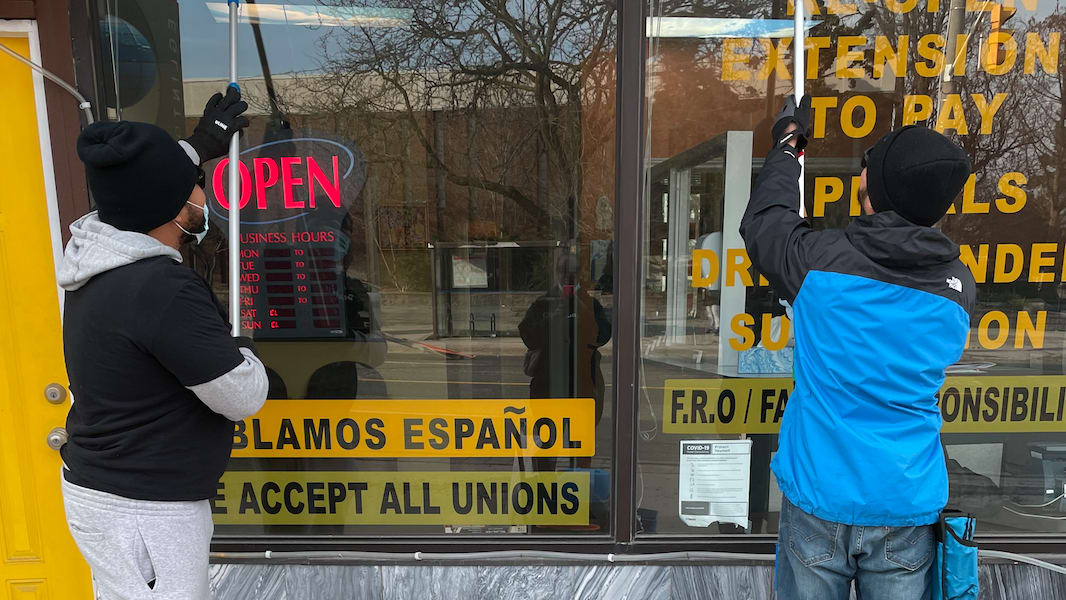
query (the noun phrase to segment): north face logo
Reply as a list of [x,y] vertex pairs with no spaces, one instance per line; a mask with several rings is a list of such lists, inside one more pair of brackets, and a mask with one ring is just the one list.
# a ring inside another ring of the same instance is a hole
[[956,277],[951,277],[946,280],[948,287],[960,293],[963,291],[962,287],[962,283],[960,279]]

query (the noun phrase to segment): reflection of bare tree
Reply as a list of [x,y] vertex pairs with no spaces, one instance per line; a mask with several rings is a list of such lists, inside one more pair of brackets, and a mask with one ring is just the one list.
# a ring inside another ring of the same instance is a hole
[[[953,235],[965,240],[995,241],[1009,235],[1031,240],[1048,239],[1062,221],[1057,204],[1062,187],[1057,167],[1062,153],[1063,82],[1061,74],[1047,74],[1039,65],[1031,75],[1023,72],[1025,33],[1036,33],[1046,42],[1050,32],[1063,29],[1062,9],[1041,20],[1031,19],[1026,23],[1013,23],[1018,51],[1015,66],[1004,74],[992,75],[982,67],[982,52],[988,52],[989,12],[966,12],[958,31],[949,27],[950,2],[943,2],[938,13],[918,9],[899,14],[880,4],[862,5],[851,15],[830,15],[820,2],[819,23],[810,34],[831,39],[833,47],[819,54],[819,80],[808,83],[814,96],[839,94],[842,81],[831,78],[837,68],[835,46],[843,35],[861,35],[867,40],[864,64],[867,80],[848,80],[849,85],[873,84],[875,38],[882,35],[892,48],[908,54],[906,74],[895,78],[892,91],[886,94],[883,87],[862,91],[874,99],[879,115],[876,135],[902,124],[905,95],[928,96],[933,110],[927,124],[934,127],[942,113],[942,103],[949,94],[959,94],[967,126],[967,132],[947,131],[970,155],[976,177],[973,196],[978,203],[992,202],[1002,194],[998,189],[1000,175],[1013,171],[1027,171],[1030,205],[1040,206],[1039,210],[1027,209],[1027,216],[1010,217],[1019,227],[1004,227],[1003,214],[996,218],[962,217],[949,220]],[[933,64],[916,51],[924,35],[937,34],[944,37],[945,69],[953,71],[952,50],[956,34],[968,35],[968,42],[958,60],[963,70],[949,85],[943,77],[918,72],[919,65],[928,70]],[[815,155],[841,156],[849,154],[849,141],[838,126],[828,126],[826,139],[813,147]],[[973,95],[977,94],[990,104],[998,94],[1007,94],[989,131],[981,131],[982,119]],[[884,73],[889,77],[896,75],[887,64]]]
[[[1030,202],[1048,224],[1050,233],[1059,239],[1066,219],[1066,179],[1063,172],[1066,161],[1066,80],[1060,67],[1054,74],[1047,74],[1038,65],[1032,75],[1019,75],[1011,88],[1015,103],[1014,110],[1004,110],[1004,118],[998,125],[1011,128],[1016,138],[1014,151],[1005,167],[1012,166],[1011,170],[1025,168],[1028,172],[1028,187],[1032,192]],[[1061,32],[1066,26],[1066,9],[1060,8],[1042,20],[1030,20],[1024,30],[1039,34],[1042,39],[1049,40],[1051,32]]]
[[[1062,171],[1066,154],[1066,106],[1066,85],[1060,69],[1048,74],[1038,60],[1029,73],[1025,70],[1027,34],[1035,34],[1044,45],[1052,42],[1051,32],[1061,31],[1066,23],[1066,10],[1059,8],[1047,17],[1011,22],[1017,51],[1012,67],[994,75],[986,67],[989,55],[990,12],[968,11],[954,30],[949,25],[949,2],[943,2],[937,14],[917,9],[901,15],[875,4],[859,9],[873,18],[863,32],[873,47],[873,36],[883,35],[895,45],[901,36],[909,36],[910,63],[906,77],[898,78],[888,109],[895,115],[893,126],[900,125],[905,95],[928,95],[934,111],[926,124],[935,127],[941,117],[951,116],[943,103],[951,94],[957,94],[965,117],[966,131],[945,130],[969,153],[975,175],[970,206],[987,206],[988,213],[959,215],[945,220],[942,227],[958,242],[966,244],[1020,244],[1028,256],[1032,243],[1057,241],[1062,238],[1066,204]],[[948,84],[943,77],[919,76],[916,62],[930,63],[915,52],[920,39],[927,34],[939,34],[945,37],[946,68],[952,71],[951,43],[956,34],[968,35],[966,45],[958,60],[962,68]],[[1006,196],[1001,177],[1010,172],[1021,172],[1025,177],[1012,183],[1023,187],[1027,201],[1021,212],[1000,211],[996,199]],[[1019,281],[1008,286],[992,286],[982,292],[986,301],[998,294],[1031,297],[1052,291],[1053,285],[1039,292],[1024,273]],[[999,95],[1003,100],[986,130],[982,130],[982,118],[977,103],[994,103]],[[992,64],[1011,59],[1006,52],[991,60]],[[866,57],[867,72],[871,71],[872,57],[868,49]]]
[[[1050,32],[1061,31],[1064,24],[1064,11],[1060,9],[1047,17],[1014,23],[1018,54],[1013,68],[1001,75],[992,75],[981,67],[984,53],[989,51],[985,38],[988,33],[988,19],[973,15],[965,28],[973,33],[966,57],[968,70],[954,92],[961,94],[969,131],[967,135],[957,135],[956,140],[966,149],[972,160],[975,174],[974,197],[977,203],[990,205],[990,215],[965,215],[949,220],[947,226],[958,241],[966,243],[1018,243],[1027,249],[1032,243],[1056,241],[1062,238],[1064,201],[1061,172],[1066,151],[1063,122],[1066,117],[1064,81],[1061,70],[1049,75],[1038,63],[1031,74],[1023,69],[1026,33],[1036,33],[1041,40],[1048,41]],[[1020,171],[1025,177],[1024,186],[1027,198],[1024,210],[1015,214],[1000,214],[995,199],[1005,196],[999,184],[1002,175]],[[981,132],[981,117],[971,98],[979,93],[989,102],[998,94],[1006,94],[1003,103],[996,113],[989,132]],[[1024,296],[1038,295],[1037,290],[1024,278],[1009,289]]]
[[[614,3],[604,0],[570,0],[549,2],[438,0],[380,0],[369,4],[376,9],[400,11],[409,16],[405,28],[338,27],[321,39],[321,73],[304,79],[310,93],[288,101],[293,112],[331,119],[329,125],[362,141],[372,163],[396,169],[395,178],[409,178],[411,169],[438,170],[452,186],[468,188],[473,218],[489,218],[494,211],[520,214],[539,228],[551,219],[567,219],[568,199],[583,197],[582,161],[590,140],[583,138],[593,131],[594,143],[604,143],[603,131],[613,131]],[[589,105],[610,106],[610,110],[584,114]],[[350,0],[326,0],[326,5],[351,6]],[[495,198],[506,199],[501,209]]]

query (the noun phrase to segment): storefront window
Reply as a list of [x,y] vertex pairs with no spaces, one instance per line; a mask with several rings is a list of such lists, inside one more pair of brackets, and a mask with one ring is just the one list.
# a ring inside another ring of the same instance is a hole
[[[238,70],[253,122],[242,141],[241,327],[255,338],[272,377],[271,400],[261,414],[236,429],[234,457],[215,504],[219,535],[414,535],[611,533],[610,498],[613,452],[613,353],[639,353],[640,388],[617,399],[637,403],[635,503],[638,534],[776,534],[781,495],[769,469],[792,383],[791,325],[786,308],[746,255],[737,227],[768,148],[770,126],[792,82],[792,3],[788,0],[705,3],[648,1],[645,32],[646,74],[642,262],[618,265],[642,275],[639,348],[614,348],[616,11],[612,3],[402,1],[242,4]],[[805,86],[813,97],[814,135],[806,156],[805,209],[815,229],[846,226],[859,213],[857,179],[864,150],[893,128],[919,122],[949,135],[969,153],[975,173],[940,228],[957,242],[980,287],[966,350],[939,395],[953,506],[978,514],[984,532],[1057,532],[1066,526],[1066,253],[1062,201],[1066,112],[1060,63],[1064,10],[1052,2],[806,0]],[[179,136],[191,132],[207,98],[227,83],[225,2],[98,1],[101,103],[111,117],[157,122]],[[227,299],[226,159],[208,165],[212,233],[187,259]],[[700,461],[712,442],[731,457],[710,481]]]
[[[233,459],[214,503],[217,535],[331,535],[608,534],[612,453],[612,327],[614,168],[615,13],[609,4],[588,2],[476,4],[461,1],[403,1],[241,4],[239,74],[252,123],[241,140],[241,329],[254,337],[271,379],[270,399],[261,413],[236,427]],[[228,83],[226,2],[182,1],[167,14],[153,2],[101,2],[104,54],[114,53],[109,93],[112,115],[167,123],[177,114],[179,134],[191,133],[209,97]],[[211,233],[187,258],[208,279],[224,302],[227,297],[227,158],[207,165]],[[157,65],[164,52],[148,29],[180,32],[179,70]],[[177,113],[159,109],[169,97],[182,100]],[[130,96],[129,71],[145,90]]]
[[[858,214],[857,181],[863,151],[892,128],[920,122],[951,136],[969,153],[975,173],[940,228],[962,246],[962,260],[973,270],[980,291],[963,360],[951,367],[939,397],[953,506],[979,515],[984,532],[1061,532],[1066,522],[1064,328],[1063,169],[1066,165],[1063,81],[1059,62],[1064,14],[1058,4],[1042,2],[886,2],[807,2],[806,85],[814,105],[814,135],[806,159],[805,205],[814,228],[842,227]],[[639,527],[644,534],[776,533],[781,494],[768,468],[792,382],[792,344],[786,307],[750,264],[737,228],[770,141],[769,129],[785,95],[792,92],[792,3],[739,2],[708,7],[651,2],[648,23],[644,289],[637,496]],[[721,449],[735,456],[711,475],[697,463],[708,441],[729,441]]]

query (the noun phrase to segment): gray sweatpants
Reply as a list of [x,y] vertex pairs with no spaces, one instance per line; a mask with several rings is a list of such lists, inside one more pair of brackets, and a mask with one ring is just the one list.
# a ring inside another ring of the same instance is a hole
[[62,478],[62,489],[67,520],[73,538],[92,571],[96,600],[207,600],[211,598],[208,582],[208,556],[213,527],[209,502],[205,500],[190,502],[166,502],[135,500],[74,485]]

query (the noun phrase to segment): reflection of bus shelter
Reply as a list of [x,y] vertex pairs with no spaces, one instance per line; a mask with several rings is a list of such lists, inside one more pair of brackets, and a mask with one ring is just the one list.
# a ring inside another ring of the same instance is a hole
[[547,292],[553,283],[553,263],[561,243],[554,241],[533,241],[529,242],[462,242],[456,243],[440,242],[429,244],[433,262],[433,308],[434,336],[439,337],[493,337],[517,334],[517,326],[525,310],[539,296]]
[[[751,193],[753,176],[762,169],[763,158],[752,159],[752,132],[731,131],[720,134],[674,156],[654,163],[649,174],[652,201],[645,204],[645,210],[651,210],[652,202],[663,207],[663,223],[655,240],[663,240],[661,283],[665,298],[661,333],[666,344],[681,347],[692,346],[691,336],[707,329],[706,324],[693,323],[691,315],[696,307],[696,290],[691,278],[694,247],[713,251],[717,259],[713,266],[702,260],[694,268],[715,281],[703,288],[719,294],[717,361],[690,362],[687,367],[727,376],[737,375],[740,353],[724,340],[731,336],[730,323],[736,315],[747,312],[784,311],[769,288],[754,290],[743,287],[732,270],[742,261],[744,245],[739,233],[739,226]],[[808,159],[805,167],[808,175],[846,176],[859,173],[858,158],[849,156]],[[755,328],[756,337],[761,335],[761,315],[757,314]],[[645,215],[645,222],[652,223],[651,216]],[[824,224],[833,225],[827,215]],[[840,199],[842,208],[847,200]]]
[[[751,192],[753,134],[749,131],[730,131],[710,139],[653,166],[650,173],[650,182],[668,180],[667,198],[666,289],[666,322],[665,337],[668,344],[684,344],[688,327],[688,299],[691,292],[690,271],[693,241],[690,230],[691,195],[690,186],[693,169],[710,162],[721,162],[724,173],[724,189],[722,227],[722,247],[715,249],[718,259],[718,276],[721,280],[720,323],[728,325],[733,316],[745,312],[745,289],[738,285],[732,286],[723,280],[727,271],[728,250],[745,248],[738,229]],[[718,371],[735,371],[738,363],[738,353],[728,344],[719,343]]]

